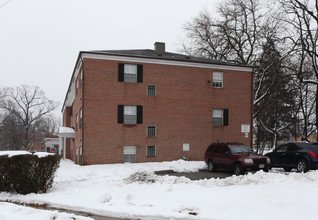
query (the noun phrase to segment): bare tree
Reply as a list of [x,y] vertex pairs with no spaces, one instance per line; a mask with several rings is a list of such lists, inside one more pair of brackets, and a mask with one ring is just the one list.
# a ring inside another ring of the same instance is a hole
[[309,137],[316,131],[316,117],[315,110],[316,102],[315,104],[316,95],[315,90],[316,92],[316,88],[311,88],[317,86],[310,84],[306,84],[300,83],[299,86],[300,93],[299,98],[299,111],[297,115],[297,123],[296,128],[297,134],[299,134],[302,140],[304,140],[309,141]]
[[4,2],[6,3],[0,4],[0,8],[11,2],[13,0],[9,0],[9,1]]
[[1,108],[6,111],[8,115],[14,116],[23,128],[24,134],[24,139],[23,144],[27,149],[30,144],[32,126],[37,123],[41,120],[46,116],[57,108],[58,104],[52,100],[46,99],[44,92],[40,88],[35,86],[22,85],[15,88],[7,88],[3,89],[3,91],[5,98],[1,104],[0,107]]
[[[207,10],[202,11],[199,16],[188,22],[185,26],[188,41],[183,44],[183,49],[186,53],[198,56],[227,61],[246,65],[259,67],[261,64],[259,61],[263,51],[263,46],[270,41],[275,42],[276,46],[283,47],[286,45],[286,39],[281,39],[278,36],[282,30],[281,19],[275,19],[280,17],[280,13],[276,13],[275,6],[266,4],[262,1],[256,0],[228,0],[219,5],[218,9],[217,18],[213,18]],[[273,62],[262,63],[261,68],[255,69],[254,78],[254,85],[255,89],[254,98],[254,118],[258,115],[262,109],[258,107],[262,102],[266,102],[266,99],[276,81],[276,76],[270,72],[273,68]],[[290,50],[281,50],[286,52],[280,56],[280,63],[288,56]],[[271,75],[270,84],[266,83]]]
[[255,59],[255,53],[261,47],[261,42],[258,34],[260,33],[262,28],[260,25],[263,13],[261,13],[259,1],[255,0],[228,0],[219,5],[218,10],[218,20],[212,17],[207,10],[202,11],[199,16],[184,26],[188,37],[191,41],[191,44],[184,44],[185,51],[190,52],[198,56],[208,57],[210,58],[238,63],[246,65],[250,65]]
[[[293,40],[295,46],[294,55],[294,63],[297,63],[298,65],[294,70],[301,83],[316,85],[310,87],[314,92],[316,96],[312,98],[315,100],[315,113],[317,116],[318,108],[318,62],[318,51],[317,53],[318,45],[318,1],[300,0],[280,0],[281,3],[287,15],[290,15],[286,21],[289,25],[291,30],[289,33],[293,33],[295,34],[289,37]],[[314,116],[315,126],[317,131],[318,126],[318,122]],[[318,134],[317,136],[317,142],[318,140]]]
[[23,139],[24,141],[23,134],[23,128],[15,116],[11,114],[9,114],[5,116],[5,118],[0,126],[0,146],[2,150],[20,150],[23,145]]

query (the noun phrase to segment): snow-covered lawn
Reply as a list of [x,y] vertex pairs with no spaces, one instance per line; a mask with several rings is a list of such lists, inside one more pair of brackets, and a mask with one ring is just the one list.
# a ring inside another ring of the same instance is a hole
[[[195,171],[207,167],[203,162],[189,162],[180,160],[171,162],[155,163],[120,164],[83,166],[79,166],[70,161],[62,161],[51,190],[45,194],[16,195],[7,193],[0,193],[0,201],[8,200],[29,203],[45,203],[53,207],[88,212],[93,214],[126,218],[159,219],[165,218],[170,219],[268,219],[317,219],[318,204],[317,200],[318,190],[318,171],[313,171],[303,174],[294,172],[286,173],[281,170],[274,170],[268,173],[262,171],[241,176],[234,176],[223,179],[216,179],[192,181],[184,177],[162,176],[155,175],[153,171],[171,169],[178,172]],[[6,203],[0,203],[0,219],[5,219],[6,213],[18,208]],[[14,210],[15,214],[20,212],[22,217],[29,211],[23,208],[18,212]],[[16,219],[8,217],[6,219]]]

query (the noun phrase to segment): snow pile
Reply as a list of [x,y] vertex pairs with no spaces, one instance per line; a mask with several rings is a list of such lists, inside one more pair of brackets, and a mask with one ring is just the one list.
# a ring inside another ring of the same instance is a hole
[[8,155],[10,157],[20,155],[22,155],[33,154],[27,151],[0,151],[0,156],[4,155]]
[[[11,157],[19,155],[29,155],[33,153],[26,151],[0,151],[0,156],[5,155],[9,155],[7,156]],[[33,154],[36,155],[40,158],[45,157],[49,155],[54,155],[54,153],[41,152],[37,152]]]
[[5,193],[0,193],[0,200],[10,200],[28,203],[48,204],[54,207],[87,212],[95,214],[115,217],[149,219],[240,219],[244,220],[253,219],[316,219],[316,211],[318,206],[314,195],[318,194],[318,171],[313,171],[303,174],[294,172],[286,173],[278,169],[266,173],[262,171],[241,176],[233,176],[223,179],[208,179],[193,181],[184,177],[154,175],[154,171],[167,170],[194,172],[206,168],[205,162],[189,162],[180,160],[171,162],[155,163],[120,164],[79,166],[70,161],[62,161],[56,176],[54,185],[47,194],[32,194],[24,196]]
[[33,154],[39,157],[37,158],[41,158],[46,157],[50,155],[54,155],[54,153],[41,152],[37,152]]

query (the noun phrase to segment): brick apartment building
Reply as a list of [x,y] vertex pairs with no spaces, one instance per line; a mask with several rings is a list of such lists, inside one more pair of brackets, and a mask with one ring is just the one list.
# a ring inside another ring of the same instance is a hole
[[80,164],[97,164],[131,162],[170,161],[182,158],[188,160],[203,160],[204,153],[209,144],[216,141],[225,142],[231,141],[241,142],[252,147],[253,80],[252,68],[236,64],[166,52],[164,43],[156,42],[153,50],[133,50],[85,51],[79,53],[62,109],[63,117],[63,127],[74,128],[74,133],[69,136],[64,136],[64,155]]

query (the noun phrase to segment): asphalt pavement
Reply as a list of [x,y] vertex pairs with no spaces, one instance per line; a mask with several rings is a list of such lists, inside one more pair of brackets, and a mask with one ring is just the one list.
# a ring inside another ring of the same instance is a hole
[[202,170],[195,172],[184,172],[178,173],[171,170],[164,170],[160,171],[156,171],[155,174],[160,175],[161,175],[179,176],[179,177],[183,176],[191,180],[198,180],[215,178],[219,178],[221,179],[229,177],[235,174],[232,173],[234,172],[228,171],[221,171],[209,172],[206,170]]

